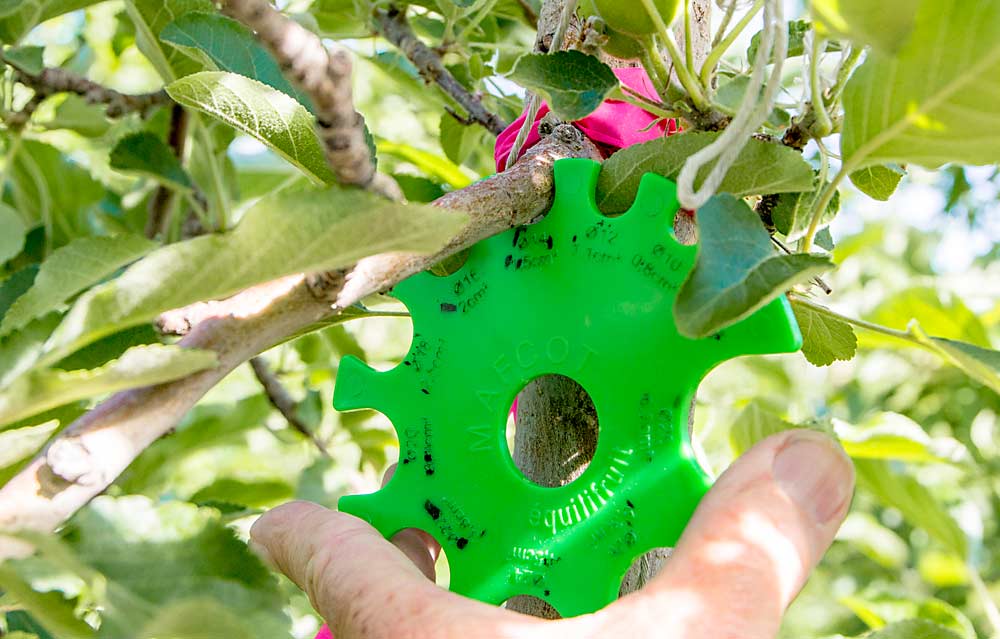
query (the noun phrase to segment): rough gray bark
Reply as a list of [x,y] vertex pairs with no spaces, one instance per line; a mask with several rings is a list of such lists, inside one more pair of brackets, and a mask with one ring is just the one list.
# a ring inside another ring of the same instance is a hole
[[[529,384],[519,396],[513,461],[529,479],[545,486],[558,486],[570,483],[586,469],[596,449],[599,432],[598,419],[592,402],[586,392],[575,382],[565,377],[553,375],[539,378]],[[670,552],[668,548],[652,550],[639,558],[625,576],[619,594],[624,595],[639,589],[660,571]],[[711,40],[710,32],[711,0],[691,0],[693,52],[698,67],[707,56]],[[543,50],[555,29],[553,20],[558,20],[563,2],[559,0],[545,0],[541,11],[538,42]],[[507,602],[507,608],[543,618],[558,618],[556,611],[542,600],[532,597],[516,597]],[[681,213],[675,223],[675,231],[683,243],[694,243],[695,229],[692,216]],[[683,22],[677,39],[683,41]]]

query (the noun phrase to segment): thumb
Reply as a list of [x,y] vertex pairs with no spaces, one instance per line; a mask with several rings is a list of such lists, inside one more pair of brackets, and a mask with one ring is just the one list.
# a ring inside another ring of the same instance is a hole
[[839,446],[824,435],[812,431],[796,430],[774,435],[757,444],[724,473],[700,505],[662,573],[638,594],[621,602],[624,607],[640,606],[644,610],[664,605],[675,611],[676,637],[770,639],[778,632],[783,614],[833,540],[848,509],[854,486],[853,465]]

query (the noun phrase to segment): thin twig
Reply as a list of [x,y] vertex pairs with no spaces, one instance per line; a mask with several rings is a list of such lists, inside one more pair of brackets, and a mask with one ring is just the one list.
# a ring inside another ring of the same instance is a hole
[[[826,294],[829,295],[833,293],[833,289],[821,277],[817,276],[811,280]],[[778,239],[774,235],[770,236],[773,243],[786,254],[792,254],[792,251],[782,242]]]
[[172,102],[164,90],[142,94],[125,94],[109,88],[61,68],[46,68],[36,74],[31,74],[21,70],[15,70],[15,80],[35,90],[35,97],[40,101],[52,95],[60,93],[72,93],[80,96],[90,104],[106,105],[106,116],[116,119],[134,111],[144,117],[155,108]]
[[472,94],[460,83],[444,65],[440,56],[426,45],[416,36],[405,15],[405,10],[391,5],[388,10],[376,10],[375,17],[381,34],[396,46],[416,68],[425,81],[436,84],[468,113],[469,119],[480,124],[495,135],[499,135],[507,125],[501,118],[484,107],[480,96]]
[[322,441],[297,415],[297,403],[261,356],[250,358],[249,363],[270,402],[281,414],[292,428],[313,442],[322,455],[330,459],[332,457]]
[[533,26],[537,27],[539,16],[538,14],[527,0],[517,0],[517,1],[529,23]]

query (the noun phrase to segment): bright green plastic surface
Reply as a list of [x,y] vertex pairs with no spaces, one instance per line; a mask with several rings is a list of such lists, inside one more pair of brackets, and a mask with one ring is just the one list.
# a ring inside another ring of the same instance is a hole
[[[447,278],[421,273],[399,284],[394,292],[411,310],[415,336],[404,362],[388,372],[377,372],[350,356],[341,362],[334,403],[339,410],[374,408],[391,418],[400,438],[400,463],[391,481],[376,494],[342,497],[339,509],[367,520],[388,537],[409,526],[426,530],[441,543],[449,558],[452,591],[496,605],[519,594],[538,596],[567,617],[594,611],[616,599],[623,575],[636,557],[655,547],[674,545],[711,481],[694,460],[687,433],[688,409],[700,380],[718,363],[739,355],[796,351],[802,340],[786,299],[779,298],[738,324],[706,339],[692,340],[678,335],[671,312],[676,292],[694,263],[696,248],[677,244],[670,227],[678,206],[674,183],[653,174],[645,175],[632,209],[618,218],[603,217],[593,201],[600,164],[588,160],[568,159],[555,163],[556,197],[550,213],[537,224],[517,228],[477,244],[462,269]],[[564,487],[544,488],[526,479],[513,463],[505,441],[506,416],[517,393],[531,380],[547,373],[572,377],[592,396],[601,427],[595,457],[581,477]]]

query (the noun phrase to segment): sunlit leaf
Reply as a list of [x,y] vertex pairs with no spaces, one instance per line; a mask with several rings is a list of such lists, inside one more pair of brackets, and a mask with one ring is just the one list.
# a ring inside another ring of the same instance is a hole
[[[996,163],[1000,136],[1000,113],[994,96],[1000,95],[1000,3],[975,0],[926,0],[919,3],[914,31],[904,47],[895,55],[874,50],[852,76],[844,92],[845,115],[841,144],[846,165],[856,170],[870,165],[892,163],[915,163],[934,169],[950,161],[978,165]],[[911,2],[902,10],[891,9],[898,3],[858,1],[866,6],[889,9],[903,15],[912,14]]]
[[913,28],[914,20],[913,16],[916,0],[882,0],[878,2],[870,2],[866,0],[810,0],[812,12],[817,22],[817,31],[833,37],[849,39],[861,46],[871,45],[879,49],[890,52],[896,50],[905,42]]
[[902,179],[907,173],[896,165],[873,165],[850,174],[850,180],[860,191],[878,201],[888,201],[895,192]]
[[911,476],[898,472],[887,462],[879,460],[855,459],[855,468],[858,485],[871,493],[885,505],[897,508],[911,524],[921,527],[932,537],[960,556],[965,556],[967,548],[967,538],[950,514],[938,503],[928,489]]
[[236,74],[224,72],[201,72],[181,78],[167,86],[167,91],[173,99],[185,106],[202,111],[257,139],[304,172],[317,183],[332,183],[334,178],[327,163],[323,149],[314,129],[314,118],[299,102],[285,94],[254,80]]
[[883,525],[872,515],[866,512],[850,512],[837,534],[837,539],[851,543],[867,556],[886,568],[897,569],[904,567],[909,558],[909,549],[906,542],[896,533]]
[[124,266],[140,258],[157,245],[153,242],[139,235],[120,235],[122,236],[80,238],[57,250],[43,262],[31,288],[14,302],[0,324],[0,337],[26,326],[29,322],[54,310],[78,293],[108,277]]
[[896,460],[910,462],[956,462],[968,459],[968,452],[956,440],[937,439],[930,437],[924,429],[911,419],[898,413],[884,411],[872,415],[856,425],[839,420],[834,420],[835,431],[847,453],[852,457],[858,459],[871,459]]
[[34,370],[16,380],[0,392],[0,425],[7,424],[60,405],[80,399],[131,388],[166,382],[217,365],[215,352],[187,349],[176,346],[155,344],[135,347],[127,351],[119,358],[97,369],[66,371],[55,369]]
[[857,337],[850,325],[829,315],[820,312],[807,305],[792,299],[792,308],[803,337],[802,351],[807,360],[815,366],[827,366],[836,361],[850,361],[857,353]]
[[955,340],[929,336],[918,323],[913,323],[910,332],[923,344],[979,382],[1000,393],[1000,351],[994,350]]

